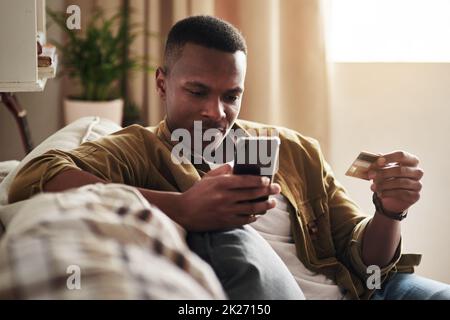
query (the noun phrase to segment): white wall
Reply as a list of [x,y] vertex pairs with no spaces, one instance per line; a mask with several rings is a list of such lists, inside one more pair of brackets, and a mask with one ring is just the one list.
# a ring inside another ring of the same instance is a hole
[[424,172],[422,198],[410,211],[408,218],[402,222],[403,230],[404,251],[423,253],[421,266],[417,269],[419,274],[450,283],[450,170],[449,166],[450,152],[450,64],[442,63],[338,63],[332,65],[331,76],[331,90],[332,148],[330,161],[338,178],[347,188],[351,195],[366,212],[373,212],[369,182],[347,177],[343,175],[360,150],[376,152],[387,152],[398,149],[402,149],[419,156]]

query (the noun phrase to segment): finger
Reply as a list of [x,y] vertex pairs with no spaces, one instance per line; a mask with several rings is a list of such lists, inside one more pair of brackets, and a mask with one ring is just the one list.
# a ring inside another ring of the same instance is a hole
[[375,192],[385,191],[395,189],[401,189],[415,191],[419,191],[422,189],[422,185],[419,181],[407,178],[396,178],[389,180],[385,180],[379,183],[373,183],[371,186],[371,190]]
[[246,215],[262,213],[275,207],[276,205],[276,200],[274,199],[269,199],[265,201],[239,203],[235,205],[231,208],[232,213],[240,215]]
[[420,180],[423,176],[423,171],[421,168],[402,166],[392,166],[394,167],[389,167],[377,170],[378,171],[369,171],[369,178],[373,180],[376,184],[384,180],[394,178],[407,178],[416,180]]
[[419,200],[420,196],[420,193],[416,191],[406,190],[400,189],[397,189],[393,190],[389,190],[376,193],[378,194],[378,195],[381,199],[388,198],[393,198],[407,202],[413,203]]
[[371,169],[381,168],[389,164],[396,163],[397,163],[404,166],[409,166],[414,167],[418,166],[419,162],[419,159],[415,156],[411,154],[404,151],[395,151],[393,152],[381,155],[376,162],[375,162],[371,165]]
[[223,175],[232,173],[232,169],[230,165],[229,164],[225,164],[213,170],[211,170],[203,176],[206,177],[211,177]]
[[270,178],[254,175],[227,175],[222,177],[221,177],[219,182],[218,182],[220,186],[229,189],[237,189],[256,188],[267,187],[270,183]]
[[268,196],[278,194],[280,193],[281,189],[280,185],[276,183],[274,183],[270,185],[271,186],[260,188],[240,189],[236,190],[236,189],[231,192],[231,198],[236,202],[247,201],[259,198],[264,196]]

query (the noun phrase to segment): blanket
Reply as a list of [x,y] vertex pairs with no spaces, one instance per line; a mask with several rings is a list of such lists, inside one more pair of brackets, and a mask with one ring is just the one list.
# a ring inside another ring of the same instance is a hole
[[96,184],[60,193],[40,194],[26,201],[12,217],[6,226],[6,230],[0,240],[0,299],[226,299],[225,294],[213,270],[186,246],[184,230],[157,208],[149,204],[135,188],[114,184]]

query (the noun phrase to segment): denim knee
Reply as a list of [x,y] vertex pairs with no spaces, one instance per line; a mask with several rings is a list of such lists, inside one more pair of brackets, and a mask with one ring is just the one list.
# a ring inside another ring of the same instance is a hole
[[213,232],[192,233],[188,234],[188,243],[191,249],[195,252],[211,266],[220,280],[225,291],[230,299],[305,299],[303,294],[292,275],[278,256],[264,239],[252,228],[248,226],[225,231]]
[[388,281],[384,283],[382,289],[376,290],[372,298],[375,300],[382,300],[380,299],[389,300],[450,300],[450,286],[447,284],[416,275],[416,274],[399,273],[392,276]]

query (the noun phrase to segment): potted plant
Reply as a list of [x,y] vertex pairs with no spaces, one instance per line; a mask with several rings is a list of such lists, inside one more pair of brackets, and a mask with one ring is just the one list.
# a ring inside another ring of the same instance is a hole
[[[64,112],[66,124],[84,116],[91,116],[95,115],[104,118],[110,119],[121,125],[123,115],[124,101],[120,94],[120,81],[127,72],[133,69],[143,68],[139,63],[138,59],[128,55],[128,48],[138,34],[130,34],[128,19],[124,17],[122,11],[107,19],[105,13],[99,7],[95,7],[91,17],[84,31],[69,29],[66,24],[66,12],[55,12],[47,8],[47,12],[50,17],[66,34],[66,41],[62,43],[52,41],[62,56],[62,73],[67,75],[72,80],[76,81],[81,90],[78,95],[66,98],[64,102]],[[127,52],[127,56],[125,58],[123,52]]]

